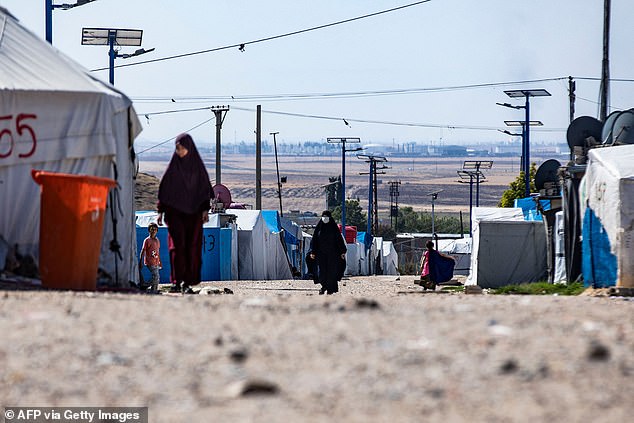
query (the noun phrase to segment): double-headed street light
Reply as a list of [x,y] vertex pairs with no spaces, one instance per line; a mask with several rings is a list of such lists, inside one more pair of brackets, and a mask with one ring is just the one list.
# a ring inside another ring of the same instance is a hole
[[341,201],[342,201],[341,210],[342,218],[341,216],[342,233],[345,239],[346,232],[346,228],[345,193],[345,153],[348,152],[360,151],[364,148],[359,147],[352,149],[346,150],[346,143],[361,143],[360,138],[356,137],[330,137],[326,139],[328,143],[337,143],[341,144],[342,160],[342,174],[341,178],[342,182],[342,186]]
[[115,50],[115,46],[141,46],[143,30],[133,29],[99,28],[82,28],[82,45],[109,45],[109,82],[114,86],[114,62],[115,58],[128,58],[154,51],[154,48],[147,50],[141,48],[130,54],[120,54]]
[[[520,170],[526,172],[530,170],[530,164],[528,164],[528,168],[526,167],[527,165],[525,158],[526,154],[525,131],[526,121],[519,121],[505,120],[504,122],[506,126],[511,127],[521,127],[522,132],[519,134],[508,131],[501,131],[511,136],[522,136],[522,143],[520,165]],[[528,126],[543,126],[543,123],[540,121],[529,121]]]
[[45,27],[46,40],[52,45],[52,13],[54,9],[58,9],[67,10],[93,2],[94,0],[77,0],[76,3],[53,4],[53,0],[45,0]]
[[525,194],[527,198],[530,194],[530,177],[529,173],[530,165],[530,103],[530,97],[539,97],[552,96],[546,89],[530,89],[528,90],[509,90],[503,91],[511,98],[525,98],[525,106],[519,106],[513,105],[506,103],[497,103],[500,105],[517,109],[523,108],[525,111],[525,118],[523,128],[523,147],[522,151],[523,161],[523,166],[525,173]]

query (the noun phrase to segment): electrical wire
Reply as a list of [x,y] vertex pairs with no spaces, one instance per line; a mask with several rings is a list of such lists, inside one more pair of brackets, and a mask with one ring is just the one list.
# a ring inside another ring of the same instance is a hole
[[432,93],[507,86],[557,81],[567,79],[567,77],[556,77],[554,78],[546,78],[527,80],[484,83],[437,87],[409,88],[385,90],[374,90],[351,92],[278,94],[260,95],[226,96],[204,96],[182,97],[133,97],[132,100],[139,103],[148,102],[172,102],[176,100],[183,102],[226,101],[237,102],[291,100],[346,98],[409,94]]
[[[247,45],[265,42],[318,30],[351,22],[388,13],[419,5],[433,1],[431,0],[422,0],[416,2],[392,8],[335,22],[277,35],[245,42],[209,49],[186,53],[154,59],[113,66],[116,68],[127,67],[163,61],[203,54],[234,48],[243,48]],[[91,72],[101,71],[110,69],[108,67],[102,68],[92,69]]]
[[[168,142],[176,139],[177,135],[159,143],[153,145],[141,151],[137,152],[137,155],[140,155],[148,151],[158,147],[167,143]],[[211,118],[206,120],[183,132],[189,132],[200,127],[201,126],[215,119],[215,116]]]

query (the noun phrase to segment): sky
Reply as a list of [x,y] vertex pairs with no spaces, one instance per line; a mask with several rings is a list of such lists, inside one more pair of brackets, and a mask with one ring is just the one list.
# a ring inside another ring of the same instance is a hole
[[[270,132],[278,132],[277,142],[326,141],[326,137],[359,137],[363,144],[398,144],[408,142],[428,144],[520,143],[520,139],[501,133],[505,120],[524,120],[524,111],[503,107],[495,103],[524,104],[523,100],[510,99],[503,90],[544,88],[553,96],[531,99],[531,120],[541,120],[545,126],[531,130],[531,142],[566,142],[566,129],[569,123],[568,76],[576,78],[576,115],[598,117],[603,35],[603,0],[430,0],[424,3],[409,0],[98,0],[80,7],[53,11],[53,46],[107,82],[108,46],[81,46],[81,32],[84,27],[143,29],[143,48],[155,51],[133,58],[116,60],[115,86],[133,100],[144,129],[137,141],[147,145],[163,144],[182,132],[190,132],[198,143],[215,141],[215,122],[209,106],[230,106],[222,126],[222,142],[255,142],[256,106],[262,106],[262,138],[273,141]],[[634,108],[634,57],[632,53],[634,0],[612,0],[610,59],[610,111]],[[0,0],[0,5],[8,9],[26,28],[45,38],[45,0]],[[360,19],[351,19],[415,3],[419,4]],[[138,47],[121,47],[119,54],[132,53]],[[170,57],[209,50],[213,51],[165,60]],[[77,0],[56,0],[54,4],[73,3]],[[324,28],[277,37],[320,26]],[[244,52],[237,47],[244,42]],[[172,111],[202,108],[185,112]]]

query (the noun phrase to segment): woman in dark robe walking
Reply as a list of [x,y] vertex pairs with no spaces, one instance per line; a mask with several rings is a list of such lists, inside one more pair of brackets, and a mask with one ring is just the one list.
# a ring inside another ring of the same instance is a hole
[[168,229],[168,245],[171,268],[171,292],[193,293],[190,286],[200,284],[201,274],[202,234],[202,225],[209,220],[208,213],[210,206],[210,201],[214,196],[207,171],[192,138],[189,134],[181,134],[176,138],[175,151],[160,182],[158,197],[158,224],[162,225],[163,215]]
[[317,280],[322,286],[319,294],[332,294],[338,292],[338,282],[341,278],[345,270],[345,259],[347,249],[344,240],[338,227],[329,211],[324,211],[319,222],[316,227],[311,243],[311,251],[310,258],[316,260],[317,268]]

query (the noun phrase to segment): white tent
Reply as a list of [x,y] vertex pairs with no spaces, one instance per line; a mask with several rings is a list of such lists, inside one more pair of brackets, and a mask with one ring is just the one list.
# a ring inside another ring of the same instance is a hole
[[382,246],[383,274],[386,275],[398,275],[398,256],[392,241],[383,241]]
[[[140,131],[141,127],[129,99],[112,87],[92,77],[89,72],[25,28],[5,9],[0,6],[0,134],[0,235],[11,245],[18,244],[21,252],[31,254],[37,259],[39,255],[40,188],[30,176],[31,169],[106,177],[118,180],[118,186],[110,196],[102,241],[99,266],[123,287],[131,280],[136,281],[134,213],[134,160],[133,141]],[[110,250],[110,245],[121,244],[121,258]],[[115,232],[112,216],[116,218],[117,223]]]
[[470,272],[465,285],[478,285],[485,288],[495,288],[511,284],[533,282],[545,279],[547,275],[546,258],[546,238],[542,221],[524,221],[522,210],[518,208],[493,208],[477,207],[472,209],[472,227],[473,235]]
[[238,272],[240,280],[265,280],[292,279],[292,275],[287,257],[280,237],[284,234],[271,232],[264,220],[261,211],[255,210],[229,209],[226,214],[235,215],[238,228]]
[[585,283],[596,287],[618,286],[619,287],[634,288],[634,255],[631,250],[634,239],[634,145],[623,145],[604,148],[596,148],[589,151],[587,168],[580,187],[582,226],[582,268]]

